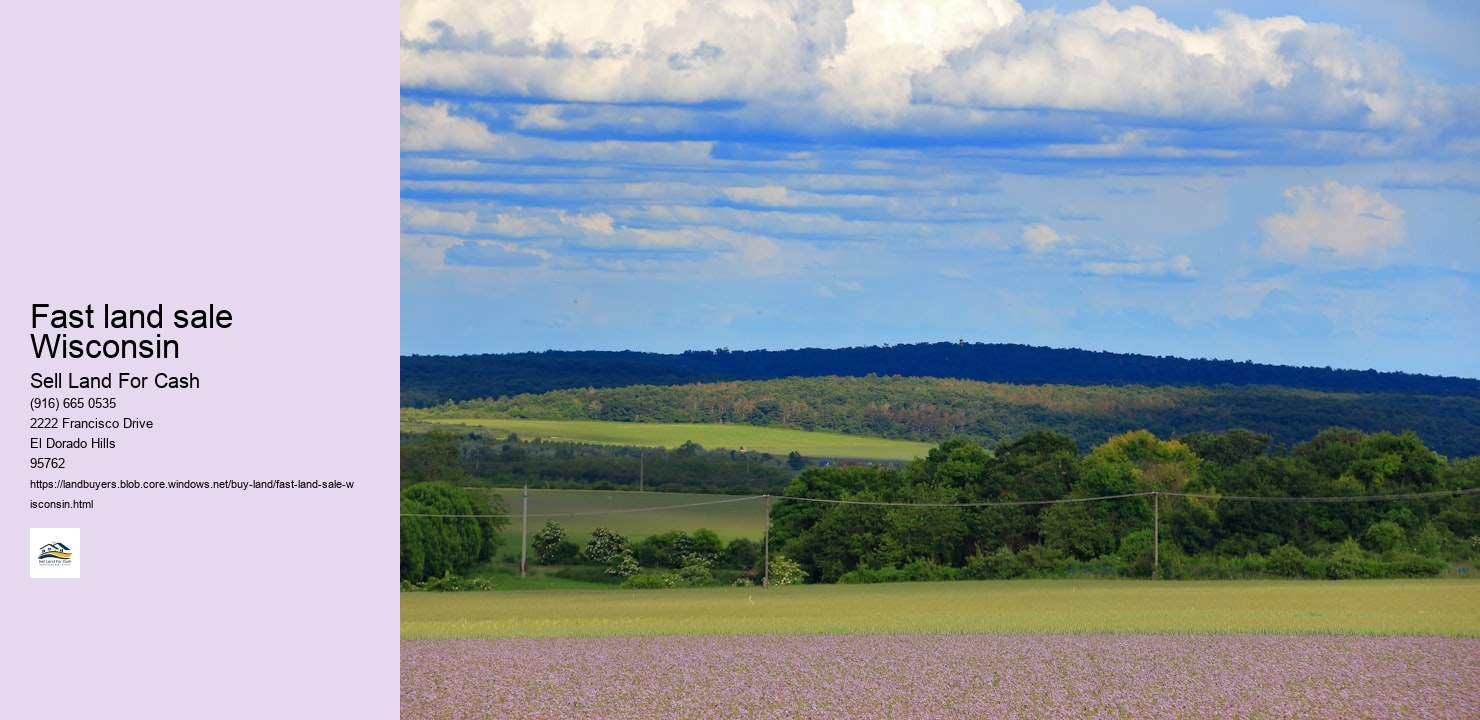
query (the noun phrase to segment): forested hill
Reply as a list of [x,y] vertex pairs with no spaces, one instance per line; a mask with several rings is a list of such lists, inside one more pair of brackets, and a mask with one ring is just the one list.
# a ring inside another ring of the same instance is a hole
[[675,355],[637,352],[577,351],[461,356],[408,356],[401,359],[402,406],[423,407],[448,401],[503,397],[573,388],[611,388],[635,385],[674,385],[701,382],[831,376],[862,377],[869,375],[950,378],[1029,385],[1270,386],[1322,391],[1480,398],[1480,380],[1385,372],[1280,366],[1222,360],[1187,359],[1005,344],[938,343],[855,348],[736,351],[690,351]]
[[422,412],[445,418],[514,418],[676,423],[738,423],[934,442],[964,436],[989,446],[1039,430],[1052,430],[1072,437],[1085,451],[1117,434],[1145,428],[1161,438],[1242,428],[1267,435],[1277,443],[1293,445],[1337,424],[1369,433],[1415,431],[1431,449],[1451,457],[1480,456],[1480,398],[1390,393],[1332,393],[1264,386],[1234,387],[1016,385],[965,380],[891,377],[865,378],[829,377],[596,389],[585,388],[441,405]]

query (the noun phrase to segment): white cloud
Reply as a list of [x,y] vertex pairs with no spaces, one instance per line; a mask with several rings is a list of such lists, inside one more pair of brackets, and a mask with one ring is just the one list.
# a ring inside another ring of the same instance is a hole
[[403,229],[415,229],[425,231],[438,231],[456,233],[466,233],[472,230],[477,222],[477,215],[475,211],[459,212],[448,212],[421,205],[403,202],[401,208],[401,224]]
[[944,2],[922,3],[909,0],[856,0],[844,23],[844,43],[839,52],[823,59],[821,75],[829,86],[823,102],[861,120],[864,124],[889,123],[911,104],[915,76],[943,65],[947,54],[970,46],[987,34],[999,30],[1024,13],[1015,0],[948,0]]
[[[809,132],[824,124],[928,134],[941,128],[1040,127],[1044,110],[1110,112],[1096,121],[1110,125],[1134,125],[1136,117],[1174,118],[1197,127],[1237,120],[1302,128],[1385,129],[1431,137],[1463,115],[1451,90],[1414,80],[1398,50],[1348,28],[1287,17],[1256,19],[1224,12],[1215,27],[1185,29],[1143,7],[1116,8],[1106,3],[1064,14],[1053,10],[1026,12],[1016,0],[947,0],[924,4],[905,0],[733,0],[654,0],[638,3],[526,0],[424,0],[402,4],[402,86],[566,103],[602,103],[585,122],[692,127],[715,117],[682,109],[682,104],[732,100],[734,119]],[[551,130],[577,126],[553,104],[525,109],[515,124]],[[1176,157],[1178,150],[1147,144],[1139,134],[1112,133],[1105,140],[1117,155],[1137,151]]]
[[483,123],[473,119],[451,115],[449,111],[450,107],[446,102],[437,102],[431,105],[404,103],[401,108],[401,150],[408,151],[455,149],[461,150],[488,151],[500,146],[500,140],[489,131]]
[[612,235],[614,231],[613,217],[605,213],[599,212],[591,214],[579,214],[572,216],[567,216],[563,213],[559,214],[560,222],[567,224],[574,225],[588,231],[604,235]]
[[560,107],[551,105],[537,105],[528,108],[524,114],[516,123],[516,127],[523,129],[563,129],[569,124],[560,117]]
[[1073,242],[1074,238],[1070,236],[1064,236],[1046,224],[1026,225],[1022,230],[1022,236],[1030,252],[1040,254],[1053,250],[1055,246]]
[[1178,255],[1169,260],[1129,262],[1114,261],[1088,262],[1081,264],[1080,269],[1084,272],[1092,275],[1155,278],[1190,278],[1197,277],[1197,272],[1193,269],[1191,259],[1185,255]]
[[773,206],[797,206],[800,202],[800,198],[791,195],[786,187],[777,185],[768,185],[760,187],[735,187],[725,188],[722,192],[729,199],[734,202]]
[[510,0],[493,4],[480,0],[430,0],[403,6],[401,74],[403,86],[435,87],[576,101],[640,101],[689,102],[746,97],[782,90],[794,82],[811,82],[800,72],[806,34],[796,21],[793,3],[777,0],[719,3],[660,0],[617,4],[602,0]]
[[1356,186],[1347,186],[1329,180],[1322,186],[1296,186],[1287,189],[1283,194],[1293,209],[1289,214],[1278,214],[1262,219],[1266,239],[1260,250],[1269,259],[1302,262],[1315,260],[1349,266],[1379,266],[1386,263],[1388,251],[1403,243],[1406,236],[1403,209],[1389,202],[1379,193]]

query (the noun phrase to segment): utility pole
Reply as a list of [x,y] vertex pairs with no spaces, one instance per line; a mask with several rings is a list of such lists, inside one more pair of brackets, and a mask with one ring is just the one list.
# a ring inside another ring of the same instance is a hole
[[764,495],[765,501],[764,549],[763,589],[769,588],[769,518],[770,494]]
[[525,577],[527,572],[527,550],[528,544],[527,540],[528,510],[528,486],[526,481],[523,493],[523,505],[520,562],[520,578]]
[[1152,579],[1159,579],[1159,500],[1160,492],[1153,492],[1154,506],[1154,529],[1153,570]]
[[645,453],[640,452],[640,461],[639,484],[639,492],[643,491],[645,465]]

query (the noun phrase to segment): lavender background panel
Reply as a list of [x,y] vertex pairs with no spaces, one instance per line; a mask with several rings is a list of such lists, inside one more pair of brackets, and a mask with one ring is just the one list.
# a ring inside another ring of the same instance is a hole
[[[116,4],[91,1],[9,7],[9,39],[0,49],[7,82],[6,110],[0,119],[8,143],[0,193],[6,217],[0,383],[6,431],[0,434],[5,562],[0,580],[12,617],[7,714],[17,717],[393,717],[397,711],[395,410],[397,371],[397,8],[391,3]],[[134,435],[115,430],[116,450],[73,453],[65,478],[90,480],[332,478],[357,481],[357,490],[288,496],[258,491],[107,491],[78,493],[97,502],[95,510],[42,511],[27,508],[30,499],[66,499],[29,489],[26,445],[30,372],[194,372],[204,383],[199,392],[117,391],[123,415],[155,419],[156,429]],[[30,305],[35,301],[60,306],[227,307],[236,318],[230,331],[159,331],[179,340],[183,358],[169,361],[36,361],[30,348]],[[76,581],[31,581],[24,563],[31,527],[81,526],[84,576]]]

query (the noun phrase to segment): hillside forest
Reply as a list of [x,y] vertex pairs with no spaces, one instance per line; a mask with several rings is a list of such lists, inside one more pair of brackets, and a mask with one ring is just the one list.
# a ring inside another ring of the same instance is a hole
[[1270,386],[1022,385],[924,377],[870,376],[827,376],[672,385],[643,385],[615,388],[586,387],[442,404],[415,412],[442,419],[503,417],[536,419],[676,423],[724,423],[801,429],[930,442],[963,436],[987,447],[1043,429],[1070,435],[1084,452],[1118,434],[1144,429],[1162,438],[1245,428],[1270,437],[1275,444],[1291,447],[1336,424],[1370,433],[1414,431],[1439,453],[1457,457],[1480,455],[1480,397],[1328,392]]

